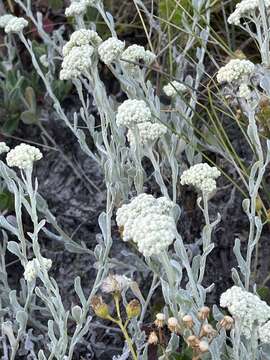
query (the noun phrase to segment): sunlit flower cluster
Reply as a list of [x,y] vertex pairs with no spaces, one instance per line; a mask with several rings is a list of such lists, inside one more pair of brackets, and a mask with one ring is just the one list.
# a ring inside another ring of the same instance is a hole
[[122,239],[125,241],[133,240],[138,246],[139,251],[145,256],[150,256],[159,254],[171,244],[175,238],[176,232],[175,222],[172,215],[172,211],[174,204],[167,198],[163,197],[156,199],[152,195],[140,194],[129,203],[124,205],[117,210],[116,219],[118,225],[122,232]]
[[[153,143],[157,140],[167,132],[167,128],[163,124],[147,122],[142,122],[144,123],[139,123],[137,127],[138,131],[139,139],[138,139],[141,145],[145,145]],[[129,142],[131,146],[135,146],[136,144],[136,130],[134,129],[129,129],[127,136]]]
[[125,46],[125,43],[115,37],[111,37],[105,41],[99,46],[98,51],[100,58],[104,63],[108,65],[120,58]]
[[13,167],[17,167],[21,169],[27,169],[32,167],[34,162],[40,160],[43,156],[40,150],[37,148],[33,146],[24,143],[20,143],[22,144],[18,145],[13,149],[8,152],[6,159],[8,166]]
[[71,51],[74,47],[78,47],[86,45],[98,46],[102,41],[102,40],[96,31],[84,29],[80,29],[72,33],[69,41],[64,45],[63,50],[63,56],[66,57]]
[[163,87],[163,90],[165,94],[169,97],[174,97],[181,93],[185,92],[187,89],[185,85],[176,81],[172,81]]
[[252,62],[248,60],[232,59],[224,66],[220,68],[217,74],[217,79],[218,83],[226,83],[239,82],[245,80],[251,75],[255,68],[255,66]]
[[[242,1],[237,4],[236,3],[235,11],[229,16],[228,21],[229,24],[240,25],[241,18],[244,18],[249,16],[252,12],[256,11],[259,7],[259,1],[261,0],[242,0]],[[270,0],[264,0],[264,4],[267,8],[268,7],[270,6]]]
[[150,109],[145,102],[146,101],[133,99],[134,100],[128,99],[123,102],[118,108],[118,109],[116,117],[116,122],[117,126],[122,126],[130,128],[133,127],[138,124],[143,122],[147,122],[151,120],[151,113]]
[[122,63],[124,68],[132,74],[136,74],[136,73],[139,69],[139,65],[135,64],[140,63],[147,65],[148,66],[152,64],[156,58],[155,54],[141,46],[135,44],[130,46],[123,52],[121,59],[122,58],[123,62]]
[[22,31],[27,25],[28,27],[28,21],[23,18],[18,17],[8,14],[7,14],[0,17],[0,27],[4,28],[5,32],[8,33],[18,33]]
[[9,152],[10,148],[7,146],[5,142],[0,142],[0,154],[2,154],[8,152]]
[[[220,302],[220,307],[226,307],[234,318],[240,321],[241,327],[242,332],[245,337],[250,338],[254,329],[254,326],[261,326],[269,319],[270,315],[270,308],[265,301],[263,301],[256,295],[246,291],[238,286],[233,286],[221,295]],[[265,330],[269,327],[267,326],[261,330],[262,339],[266,339],[265,335]]]
[[216,189],[216,180],[221,174],[219,170],[215,167],[211,167],[206,163],[199,163],[184,171],[181,177],[181,185],[190,185],[195,187],[199,191],[206,195],[212,194]]
[[92,55],[95,49],[90,45],[85,45],[81,46],[76,46],[71,49],[67,56],[64,57],[62,64],[62,68],[60,72],[60,80],[67,80],[79,77],[80,75],[84,74],[84,72],[88,70],[92,64]]
[[[37,277],[41,269],[41,265],[38,259],[34,258],[26,264],[25,268],[24,275],[25,280],[29,282],[34,281]],[[48,272],[52,265],[52,263],[51,259],[48,259],[44,257],[42,257],[42,264]]]

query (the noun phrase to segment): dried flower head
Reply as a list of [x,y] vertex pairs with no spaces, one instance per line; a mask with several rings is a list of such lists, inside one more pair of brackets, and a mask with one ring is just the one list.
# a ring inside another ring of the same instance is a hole
[[209,350],[209,345],[207,341],[201,340],[198,344],[198,350],[202,353],[208,352]]
[[186,326],[188,328],[192,328],[194,326],[194,322],[192,316],[190,315],[185,315],[182,319],[184,326]]
[[34,162],[40,160],[43,156],[39,149],[33,146],[24,143],[20,143],[22,144],[18,145],[13,149],[9,151],[6,158],[7,164],[8,166],[13,167],[17,167],[21,169],[27,169],[32,167]]
[[179,328],[179,324],[177,319],[174,317],[170,317],[167,322],[168,328],[171,332],[178,332]]
[[153,331],[152,331],[149,336],[148,339],[148,344],[153,345],[157,345],[158,341],[158,337],[156,333]]
[[110,315],[109,308],[107,304],[103,302],[103,301],[102,297],[98,296],[94,296],[91,301],[91,305],[93,309],[93,310],[97,316],[103,319],[108,319],[108,318]]
[[156,316],[155,324],[158,328],[162,328],[164,326],[165,320],[165,315],[162,313],[157,313]]
[[193,348],[197,348],[199,343],[200,342],[198,337],[194,335],[191,335],[187,337],[186,341],[189,347]]
[[216,335],[216,331],[211,324],[204,324],[201,329],[201,331],[200,336],[202,337],[206,336],[207,337],[212,337]]
[[141,307],[140,303],[137,299],[133,299],[127,304],[126,308],[126,312],[127,316],[129,319],[134,318],[139,316],[141,312]]
[[9,152],[10,148],[7,146],[5,142],[0,142],[0,155],[4,153]]
[[206,320],[209,316],[210,312],[210,308],[206,306],[202,306],[204,307],[201,307],[198,311],[197,315],[198,319],[202,321]]
[[110,275],[106,278],[105,278],[101,286],[101,290],[105,293],[109,293],[120,292],[128,288],[132,280],[123,275]]
[[228,315],[224,316],[224,318],[220,320],[219,325],[226,330],[230,330],[233,326],[234,322],[233,318],[230,316],[226,316]]

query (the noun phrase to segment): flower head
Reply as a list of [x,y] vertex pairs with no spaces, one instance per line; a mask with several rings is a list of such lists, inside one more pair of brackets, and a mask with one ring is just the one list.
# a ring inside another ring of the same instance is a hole
[[[24,275],[25,280],[29,282],[34,281],[37,277],[41,269],[41,265],[37,258],[34,258],[26,264],[25,268]],[[44,257],[42,257],[42,261],[43,265],[47,271],[51,268],[52,264],[52,263],[51,259],[48,259]]]
[[98,46],[102,41],[102,40],[96,31],[84,29],[80,29],[72,33],[69,41],[64,45],[63,50],[63,56],[66,57],[71,51],[74,47],[78,47],[86,45]]
[[142,63],[149,66],[150,65],[155,61],[156,57],[151,51],[147,50],[145,50],[143,46],[140,46],[135,44],[128,47],[127,48],[123,53],[121,58],[123,61],[122,63],[124,68],[132,74],[135,75],[139,69],[138,65],[133,63]]
[[[244,18],[249,16],[252,12],[256,11],[259,7],[259,0],[243,0],[236,4],[236,6],[235,11],[229,16],[228,21],[229,24],[240,25],[240,22],[241,18]],[[270,7],[270,0],[264,0],[264,3],[266,7]]]
[[12,17],[7,23],[5,27],[5,32],[8,33],[18,33],[22,31],[28,24],[28,21],[23,18],[16,17]]
[[105,278],[101,286],[101,290],[105,293],[109,293],[120,292],[123,290],[128,288],[132,280],[123,275],[110,275],[106,278]]
[[247,338],[251,337],[254,326],[257,325],[259,326],[265,323],[270,317],[270,307],[256,295],[246,291],[241,288],[237,286],[233,286],[226,291],[221,295],[220,302],[220,307],[226,307],[234,318],[240,321],[243,335]]
[[163,90],[165,94],[169,97],[174,97],[181,93],[185,92],[187,89],[185,85],[176,81],[172,81],[163,87]]
[[6,14],[1,16],[0,17],[0,28],[5,28],[5,27],[11,19],[15,18],[16,17],[10,14]]
[[108,65],[120,58],[125,46],[125,42],[121,41],[115,37],[111,37],[99,45],[98,52],[101,60],[107,65]]
[[[139,142],[141,145],[147,145],[155,142],[167,132],[167,128],[163,125],[158,123],[145,122],[137,124],[139,139],[138,138]],[[129,129],[127,136],[129,142],[131,146],[135,146],[136,142],[135,129]]]
[[134,100],[128,99],[123,102],[118,108],[117,114],[116,117],[116,122],[117,126],[133,127],[135,125],[143,122],[147,122],[151,120],[151,113],[150,109],[145,102],[146,101],[133,99]]
[[164,326],[165,320],[165,314],[161,313],[157,313],[156,316],[155,323],[154,321],[155,325],[159,328],[162,328]]
[[34,162],[40,160],[43,156],[39,149],[33,146],[24,143],[20,143],[22,144],[18,145],[13,149],[8,152],[6,159],[8,166],[13,167],[17,167],[21,169],[27,169],[32,167]]
[[248,78],[251,75],[255,68],[255,66],[252,62],[248,60],[232,59],[224,66],[220,68],[217,74],[217,79],[218,83],[225,83],[242,82]]
[[7,146],[5,142],[0,142],[0,155],[4,153],[9,152],[10,148]]
[[79,77],[81,75],[91,67],[92,63],[92,55],[94,51],[93,46],[89,45],[78,46],[74,46],[70,51],[67,56],[64,57],[62,64],[62,69],[60,72],[60,80],[67,80]]
[[260,327],[259,328],[259,337],[262,343],[265,343],[270,344],[270,320],[268,321]]
[[216,180],[221,174],[219,170],[215,167],[211,167],[206,163],[200,163],[193,166],[189,169],[184,171],[181,177],[181,185],[191,185],[195,187],[199,191],[200,191],[206,195],[212,194],[216,189]]
[[243,84],[240,84],[238,92],[238,96],[241,98],[245,98],[243,99],[249,100],[251,97],[251,92],[250,87],[245,83],[241,83]]
[[86,11],[88,6],[93,6],[99,1],[97,0],[71,0],[71,4],[70,5],[65,11],[65,15],[68,17],[73,16],[77,16],[84,15]]

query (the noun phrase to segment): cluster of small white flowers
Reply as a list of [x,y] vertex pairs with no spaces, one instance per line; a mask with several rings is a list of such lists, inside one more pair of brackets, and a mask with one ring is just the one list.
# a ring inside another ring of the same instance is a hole
[[[167,128],[163,125],[158,123],[144,122],[137,125],[140,143],[143,145],[147,145],[148,144],[153,143],[167,132]],[[131,146],[135,146],[136,142],[135,129],[129,129],[127,136],[129,142]]]
[[267,321],[265,324],[260,327],[259,328],[259,337],[262,343],[270,343],[270,321]]
[[[240,19],[249,16],[251,13],[259,8],[259,0],[243,0],[237,4],[236,5],[235,11],[229,16],[228,21],[229,24],[240,25]],[[266,7],[270,7],[270,0],[264,0],[264,3]]]
[[[34,258],[26,264],[24,273],[24,277],[26,281],[30,282],[35,280],[41,268],[41,265],[38,259]],[[44,266],[47,271],[51,268],[52,264],[52,263],[51,259],[49,259],[42,257],[43,266]]]
[[220,68],[217,74],[217,79],[218,83],[222,83],[227,82],[227,83],[236,82],[242,81],[242,80],[251,75],[255,68],[255,66],[252,62],[248,60],[233,59],[229,61],[229,63],[224,66]]
[[27,169],[32,167],[34,162],[40,160],[43,156],[40,150],[37,148],[24,143],[20,143],[22,144],[18,145],[13,149],[9,151],[6,158],[7,164],[8,166],[13,167],[17,167],[21,169]]
[[211,167],[206,163],[200,163],[193,166],[187,170],[185,170],[181,176],[181,185],[192,185],[198,190],[207,195],[212,194],[216,189],[216,180],[221,174],[219,170],[215,167]]
[[164,197],[161,197],[157,199],[151,195],[145,194],[140,194],[128,204],[125,204],[117,210],[116,219],[118,225],[122,230],[122,237],[123,241],[129,241],[133,240],[138,246],[139,251],[145,255],[143,256],[150,256],[156,254],[158,254],[164,250],[172,243],[175,238],[176,231],[174,219],[172,215],[172,211],[174,204],[168,199]]
[[[263,324],[270,318],[270,308],[265,301],[263,301],[257,296],[237,286],[233,286],[221,295],[220,302],[220,307],[227,307],[232,316],[239,320],[241,323],[241,327],[243,334],[246,338],[250,338],[252,334],[253,329],[255,325],[261,326]],[[264,333],[264,331],[261,332]]]
[[64,57],[62,64],[62,68],[60,72],[60,80],[67,80],[79,77],[81,75],[87,70],[89,69],[92,64],[92,55],[95,49],[90,45],[84,45],[78,47],[76,46],[71,49],[67,56]]
[[28,21],[23,18],[16,17],[11,15],[12,16],[5,15],[7,16],[3,19],[2,20],[2,24],[6,24],[4,28],[5,32],[8,33],[18,33],[22,31],[27,25],[28,27]]
[[5,27],[8,23],[10,20],[14,18],[14,16],[10,14],[7,14],[0,16],[0,28],[5,28]]
[[72,33],[70,39],[64,46],[62,52],[64,57],[68,55],[72,49],[72,48],[81,46],[86,45],[98,46],[102,41],[102,40],[99,35],[95,31],[86,29],[81,29]]
[[106,277],[102,283],[101,288],[101,290],[105,293],[121,292],[123,290],[128,288],[131,283],[131,279],[123,275],[108,275],[110,276]]
[[249,86],[245,83],[241,84],[240,84],[238,92],[238,96],[247,100],[249,100],[251,97],[251,91]]
[[105,41],[99,46],[98,51],[101,60],[107,65],[111,64],[111,63],[120,58],[120,57],[123,52],[125,45],[125,43],[115,37],[111,37]]
[[185,85],[180,83],[177,81],[172,81],[163,87],[163,90],[165,94],[169,97],[174,97],[181,93],[185,92],[187,89]]
[[9,152],[10,148],[7,146],[5,142],[0,142],[0,154],[2,154],[8,152]]
[[94,6],[97,2],[97,0],[71,0],[71,4],[70,5],[65,11],[65,15],[68,17],[72,16],[76,16],[83,15],[86,11],[88,6]]
[[133,99],[134,100],[128,99],[123,102],[118,108],[117,114],[116,117],[116,122],[117,126],[133,127],[139,123],[146,122],[151,120],[151,111],[145,102],[146,101]]
[[148,65],[148,66],[152,64],[156,58],[155,54],[148,50],[145,50],[143,46],[140,46],[135,44],[130,46],[122,53],[122,57],[123,63],[124,68],[132,74],[134,74],[138,71],[139,67],[138,65],[132,63],[138,63],[142,62],[143,64]]

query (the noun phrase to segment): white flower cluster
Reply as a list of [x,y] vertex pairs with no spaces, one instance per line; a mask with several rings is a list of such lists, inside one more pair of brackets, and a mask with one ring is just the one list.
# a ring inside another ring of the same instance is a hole
[[169,199],[162,197],[155,199],[152,195],[140,194],[128,204],[125,204],[117,210],[116,219],[118,225],[122,230],[122,235],[123,241],[129,241],[133,240],[138,246],[139,251],[145,256],[157,255],[163,251],[174,241],[176,234],[176,228],[174,219],[172,215],[172,211],[174,204]]
[[64,57],[62,64],[62,68],[60,72],[60,80],[68,80],[79,77],[81,75],[87,70],[89,69],[92,64],[92,55],[95,49],[90,45],[84,45],[82,46],[76,46],[71,49],[67,56]]
[[6,158],[7,164],[8,166],[13,167],[17,167],[21,169],[27,169],[32,167],[34,162],[40,160],[43,156],[40,150],[37,148],[33,146],[24,143],[20,143],[22,144],[18,145],[13,149],[9,151]]
[[0,17],[0,27],[4,29],[6,33],[12,33],[12,32],[16,33],[20,32],[28,25],[28,21],[23,18],[17,17],[10,14],[7,14]]
[[151,120],[151,113],[150,109],[145,102],[146,101],[133,99],[128,99],[123,102],[118,108],[118,109],[116,117],[116,122],[117,126],[133,127],[138,124],[143,122],[147,122]]
[[[35,280],[39,273],[41,268],[41,265],[38,259],[34,258],[26,264],[24,273],[24,277],[26,281],[30,282]],[[48,259],[44,257],[42,257],[42,261],[43,265],[47,271],[51,268],[52,264],[52,263],[51,259]]]
[[111,64],[111,63],[120,58],[125,46],[125,43],[115,37],[111,37],[105,41],[100,45],[98,49],[98,53],[100,57],[101,60],[107,65]]
[[229,83],[242,81],[246,79],[247,77],[251,75],[255,68],[255,66],[252,62],[248,60],[233,59],[229,61],[229,63],[224,66],[220,68],[217,74],[217,79],[218,83],[225,83],[225,82]]
[[241,84],[240,85],[238,91],[238,96],[241,98],[245,98],[243,99],[249,100],[251,97],[251,90],[249,86],[245,83]]
[[[228,21],[229,24],[240,25],[240,22],[241,18],[248,17],[252,12],[256,11],[259,7],[259,1],[261,0],[243,0],[237,4],[234,12],[229,16]],[[264,0],[264,3],[266,7],[270,7],[270,0]]]
[[131,283],[131,279],[123,275],[108,275],[110,276],[106,277],[102,283],[101,288],[101,290],[105,293],[121,292],[123,290],[128,288]]
[[187,89],[185,85],[180,83],[177,81],[172,81],[163,87],[163,90],[165,94],[169,97],[174,97],[181,93],[185,92]]
[[132,74],[136,74],[139,69],[139,66],[132,63],[138,63],[142,62],[143,64],[148,65],[148,66],[152,64],[156,58],[155,54],[148,50],[145,50],[143,46],[140,46],[135,44],[130,46],[122,53],[123,67]]
[[221,174],[219,170],[215,167],[211,167],[206,163],[200,163],[193,166],[187,170],[185,170],[181,176],[181,185],[191,185],[195,187],[199,191],[200,191],[206,195],[212,194],[216,189],[216,180]]
[[97,2],[97,0],[71,0],[71,4],[70,5],[65,11],[65,15],[68,17],[73,16],[77,16],[85,14],[86,11],[88,6],[94,6]]
[[[138,129],[139,138],[140,142],[142,145],[146,145],[152,143],[153,143],[167,132],[167,128],[163,124],[147,122],[142,122],[144,123],[139,123],[137,127]],[[135,129],[131,128],[132,129],[129,129],[127,134],[127,138],[131,146],[135,146],[136,142]]]
[[259,328],[259,337],[262,343],[266,343],[270,344],[270,320],[265,323],[265,324],[260,327]]
[[[270,317],[270,308],[265,301],[263,301],[257,296],[237,286],[233,286],[221,295],[220,302],[220,307],[227,307],[232,316],[239,320],[241,324],[242,333],[246,338],[250,338],[255,325],[261,327]],[[265,339],[264,332],[268,327],[266,327],[261,331],[262,339]]]
[[5,142],[0,142],[0,155],[4,153],[9,152],[10,148],[7,146]]
[[64,57],[66,57],[71,51],[74,47],[78,47],[86,45],[98,46],[102,41],[102,40],[99,35],[95,31],[86,29],[81,29],[72,33],[70,39],[64,46],[62,52]]

